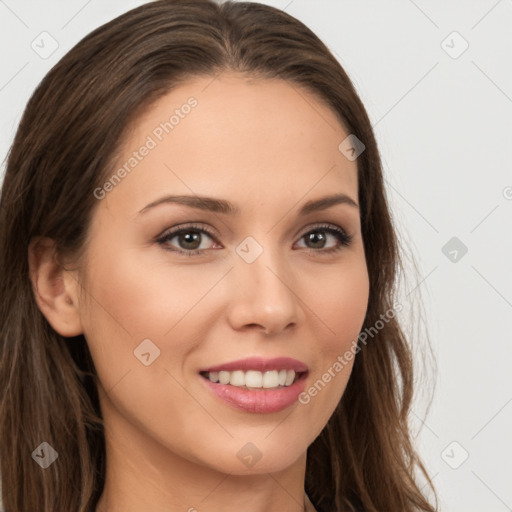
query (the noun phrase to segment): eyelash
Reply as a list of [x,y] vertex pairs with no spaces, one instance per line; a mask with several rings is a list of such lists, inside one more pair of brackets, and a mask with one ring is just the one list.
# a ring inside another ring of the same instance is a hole
[[[201,255],[206,249],[185,250],[181,249],[171,249],[165,246],[165,243],[183,233],[194,232],[200,232],[206,234],[217,242],[214,234],[209,230],[197,224],[191,224],[170,232],[156,240],[165,250],[181,254],[185,256],[192,256]],[[326,232],[333,235],[339,240],[340,244],[332,248],[315,250],[316,249],[306,248],[309,252],[317,252],[325,254],[329,254],[337,252],[351,244],[352,240],[352,236],[348,234],[342,229],[334,225],[325,224],[314,227],[302,235],[300,239],[311,233],[318,232]]]

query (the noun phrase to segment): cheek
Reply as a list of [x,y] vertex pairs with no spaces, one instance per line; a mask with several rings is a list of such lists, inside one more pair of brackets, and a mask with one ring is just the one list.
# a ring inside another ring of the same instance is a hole
[[316,325],[324,325],[323,335],[318,337],[317,363],[307,387],[298,401],[311,410],[309,415],[313,424],[312,429],[318,435],[334,411],[342,396],[350,377],[356,355],[357,339],[364,323],[369,297],[369,280],[365,260],[360,258],[355,258],[335,272],[327,268],[324,275],[317,276],[315,288],[311,287],[311,303],[308,304],[313,312],[322,321]]
[[325,333],[324,354],[332,354],[341,350],[345,351],[350,344],[357,339],[363,324],[367,309],[369,294],[369,280],[365,260],[360,258],[353,258],[353,261],[349,261],[336,272],[331,269],[326,269],[324,275],[317,275],[314,286],[310,285],[311,309],[326,326]]
[[165,260],[160,258],[157,262],[140,257],[137,251],[119,251],[112,259],[104,258],[101,265],[91,265],[89,272],[89,279],[92,285],[90,294],[97,300],[93,304],[94,311],[114,328],[122,328],[124,338],[129,334],[134,342],[147,337],[161,339],[197,305],[218,279],[218,271],[214,275],[199,271],[196,267],[184,265],[180,266],[167,264]]
[[[116,250],[102,250],[99,242],[90,252],[99,256],[90,260],[87,270],[88,279],[87,302],[83,316],[84,332],[102,384],[107,389],[115,384],[130,370],[130,381],[135,378],[133,370],[138,371],[142,365],[134,353],[145,339],[149,339],[157,348],[158,360],[148,368],[169,368],[181,382],[187,355],[196,349],[211,324],[201,319],[210,313],[204,309],[213,300],[218,310],[218,290],[212,290],[226,270],[218,268],[213,271],[207,266],[201,269],[196,265],[169,263],[170,259],[163,251],[149,258],[141,256],[140,251],[134,249]],[[154,385],[156,379],[169,380],[169,374],[156,375],[152,370],[150,380]]]
[[[164,264],[145,266],[142,258],[136,256],[136,251],[120,251],[112,257],[102,254],[101,265],[91,264],[88,269],[88,302],[85,311],[84,332],[102,387],[110,396],[105,402],[111,418],[113,414],[110,402],[126,417],[143,429],[150,425],[159,425],[168,429],[172,423],[174,440],[180,441],[187,431],[187,419],[198,413],[196,404],[180,383],[185,382],[181,367],[187,355],[195,346],[195,322],[189,323],[194,306],[207,292],[218,277],[212,275],[206,283],[189,269],[185,272],[174,270]],[[151,363],[146,366],[133,351],[140,355],[149,350]],[[148,338],[157,349],[150,344],[140,345]],[[140,346],[146,347],[142,352]]]

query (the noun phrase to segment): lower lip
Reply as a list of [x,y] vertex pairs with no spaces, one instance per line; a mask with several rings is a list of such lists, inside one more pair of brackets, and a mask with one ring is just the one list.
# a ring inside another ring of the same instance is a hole
[[277,389],[259,389],[251,390],[234,386],[211,382],[209,379],[199,375],[199,378],[207,385],[210,390],[228,404],[234,407],[248,412],[257,413],[272,413],[280,411],[288,407],[297,401],[298,397],[305,387],[305,382],[307,374],[302,374],[299,379],[290,386]]

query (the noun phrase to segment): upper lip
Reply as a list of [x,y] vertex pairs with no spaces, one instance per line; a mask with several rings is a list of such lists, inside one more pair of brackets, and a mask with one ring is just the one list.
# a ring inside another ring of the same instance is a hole
[[252,357],[229,362],[206,368],[200,370],[200,372],[210,372],[244,370],[254,370],[263,372],[273,370],[280,370],[282,369],[293,370],[297,373],[308,371],[308,366],[299,360],[288,357],[281,357],[271,358]]

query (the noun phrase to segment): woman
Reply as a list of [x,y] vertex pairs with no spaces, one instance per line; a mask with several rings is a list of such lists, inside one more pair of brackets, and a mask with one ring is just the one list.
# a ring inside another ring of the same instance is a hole
[[432,484],[411,442],[407,420],[413,384],[411,352],[396,316],[402,305],[394,300],[395,271],[399,262],[398,247],[385,196],[379,154],[368,116],[346,73],[319,39],[298,20],[274,8],[251,2],[164,1],[145,4],[102,26],[80,41],[45,77],[28,103],[9,155],[1,199],[0,248],[2,286],[0,326],[1,360],[0,451],[5,511],[176,511],[180,510],[309,511],[434,511],[413,479],[418,468]]

